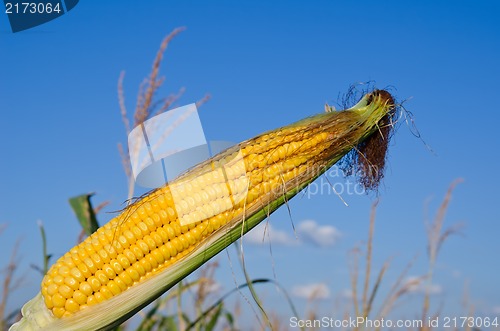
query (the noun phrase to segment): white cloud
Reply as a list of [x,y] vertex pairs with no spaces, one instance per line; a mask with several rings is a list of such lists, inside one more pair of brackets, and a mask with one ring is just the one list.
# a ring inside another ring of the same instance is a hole
[[297,239],[292,230],[286,231],[277,229],[271,226],[270,222],[264,222],[260,224],[255,228],[245,235],[245,242],[253,244],[261,244],[268,243],[282,245],[293,246],[305,243],[312,244],[321,247],[328,247],[334,245],[342,234],[335,227],[328,225],[322,226],[311,220],[306,220],[299,223],[296,229]]
[[354,296],[352,289],[346,288],[340,292],[340,296],[342,299],[351,300],[355,297]]
[[[430,295],[434,295],[441,294],[443,291],[443,287],[441,285],[437,284],[430,284],[429,287],[429,293]],[[423,289],[425,292],[425,287]]]
[[312,284],[297,285],[292,288],[292,294],[297,297],[305,299],[330,299],[330,291],[328,287],[325,283],[310,283]]
[[407,278],[402,287],[407,289],[409,293],[410,292],[417,292],[422,288],[422,284],[423,280],[421,277],[413,276]]
[[407,288],[408,292],[413,293],[418,293],[422,294],[429,293],[430,295],[434,295],[441,294],[443,290],[442,286],[438,284],[429,284],[421,277],[411,276],[413,277],[408,277],[403,287]]
[[[204,284],[205,288],[204,289],[205,293],[209,294],[216,293],[222,290],[222,285],[219,283],[213,280],[208,280],[208,282]],[[193,285],[189,288],[194,292],[195,292],[199,291],[200,285],[199,283]]]
[[246,234],[245,238],[245,242],[255,244],[260,244],[272,242],[270,244],[292,245],[300,244],[298,240],[291,236],[285,231],[279,230],[274,228],[267,222],[263,222]]
[[329,225],[322,226],[318,224],[312,220],[306,220],[298,224],[297,231],[299,238],[307,242],[309,242],[321,247],[326,247],[334,245],[337,241],[341,235],[339,230],[333,226]]

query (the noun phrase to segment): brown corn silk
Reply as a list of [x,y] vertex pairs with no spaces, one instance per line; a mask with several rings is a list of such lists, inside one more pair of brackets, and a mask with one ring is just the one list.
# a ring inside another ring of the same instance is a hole
[[[86,310],[99,314],[99,308],[112,298],[119,297],[146,282],[151,282],[181,262],[194,256],[203,256],[187,273],[191,272],[239,237],[234,229],[238,227],[240,235],[247,232],[353,149],[359,153],[356,161],[363,167],[377,166],[377,172],[383,168],[390,129],[389,120],[394,112],[394,102],[388,91],[376,90],[364,96],[356,106],[344,111],[320,114],[260,135],[234,146],[191,169],[167,185],[153,191],[126,208],[123,212],[63,256],[52,266],[42,281],[41,294],[45,308],[56,319],[72,321],[73,316],[85,315]],[[383,176],[367,171],[360,182],[373,189]],[[156,293],[140,301],[126,312],[134,313],[161,294]],[[215,238],[223,238],[226,234],[232,238],[211,250]],[[113,322],[113,326],[125,319],[118,317]],[[31,308],[22,310],[26,318]]]

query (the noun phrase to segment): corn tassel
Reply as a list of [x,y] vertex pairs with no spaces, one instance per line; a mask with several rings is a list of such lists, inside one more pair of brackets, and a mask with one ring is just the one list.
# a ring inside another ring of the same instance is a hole
[[377,90],[366,95],[353,107],[344,111],[320,114],[243,142],[194,167],[164,187],[155,190],[128,207],[120,214],[58,260],[49,270],[42,282],[40,293],[23,307],[21,321],[12,326],[10,330],[105,330],[118,325],[136,313],[266,218],[271,213],[299,192],[355,147],[379,131],[384,119],[394,112],[394,101],[388,92]]

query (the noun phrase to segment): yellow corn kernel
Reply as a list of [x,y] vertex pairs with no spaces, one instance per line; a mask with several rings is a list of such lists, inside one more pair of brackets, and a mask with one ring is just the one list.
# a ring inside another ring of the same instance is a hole
[[120,279],[129,287],[133,285],[133,281],[131,277],[129,276],[127,272],[122,272],[121,274],[120,272],[119,279]]
[[87,305],[90,306],[97,304],[98,302],[94,295],[92,295],[87,298]]
[[118,277],[113,280],[116,284],[117,284],[121,291],[124,291],[128,288],[127,284],[120,278]]
[[106,298],[100,291],[95,293],[94,292],[95,301],[96,299],[97,303],[100,303],[106,300]]
[[73,299],[80,305],[86,304],[87,300],[87,296],[82,292],[80,290],[76,290],[73,294]]
[[136,269],[132,267],[130,269],[129,267],[126,271],[130,277],[133,281],[138,281],[140,279],[140,275]]
[[90,284],[86,281],[80,284],[79,289],[81,292],[87,296],[91,296],[93,292],[93,290]]
[[58,293],[58,286],[55,284],[51,284],[47,286],[46,294],[50,296],[52,296],[56,293]]
[[107,285],[109,289],[112,293],[113,295],[117,295],[118,294],[122,291],[118,284],[112,280],[107,284]]
[[61,293],[57,293],[52,296],[52,300],[54,307],[59,308],[60,308],[64,307],[66,300],[67,299],[60,294]]
[[58,293],[62,295],[64,298],[68,298],[72,297],[74,290],[70,288],[70,287],[64,284],[58,287]]
[[100,270],[98,270],[95,274],[95,276],[97,279],[102,285],[106,285],[108,283],[109,279],[104,271]]
[[55,316],[59,318],[64,317],[62,316],[66,313],[66,309],[62,307],[55,307],[51,309],[53,310],[52,311]]
[[109,288],[105,285],[101,287],[100,291],[101,292],[105,299],[109,299],[114,296],[113,295],[113,294]]
[[66,300],[65,306],[65,310],[71,313],[73,313],[79,310],[80,308],[80,304],[76,302],[73,298],[68,298],[70,299]]
[[52,297],[48,295],[44,295],[44,302],[47,308],[49,309],[53,309],[54,307]]
[[61,275],[57,275],[53,277],[53,281],[55,284],[59,286],[63,284],[64,282],[64,277],[61,276]]
[[94,276],[92,276],[88,278],[87,282],[91,287],[94,292],[98,291],[100,289],[101,285],[100,281]]
[[106,275],[109,279],[114,279],[112,278],[116,277],[116,273],[114,269],[108,264],[105,264],[102,269]]

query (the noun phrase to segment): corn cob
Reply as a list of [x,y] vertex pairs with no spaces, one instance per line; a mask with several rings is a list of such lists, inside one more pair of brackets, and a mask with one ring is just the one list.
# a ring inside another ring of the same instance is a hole
[[243,142],[196,166],[167,185],[153,191],[127,208],[120,214],[58,260],[43,278],[40,294],[23,307],[23,320],[12,327],[12,330],[37,329],[105,329],[125,320],[256,225],[334,164],[353,148],[378,131],[383,119],[394,111],[394,101],[387,91],[376,90],[362,98],[354,107],[344,111],[320,114]]

